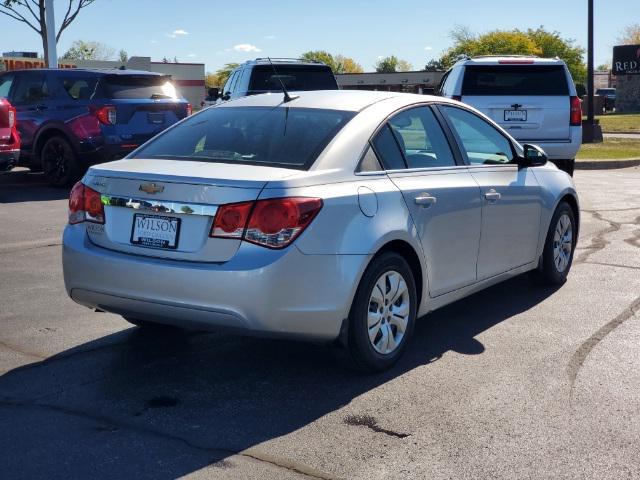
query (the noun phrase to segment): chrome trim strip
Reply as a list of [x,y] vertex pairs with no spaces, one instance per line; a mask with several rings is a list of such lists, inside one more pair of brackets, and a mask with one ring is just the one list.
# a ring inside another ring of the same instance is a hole
[[156,213],[168,213],[188,215],[215,216],[218,207],[205,204],[176,202],[170,201],[156,200],[114,196],[102,194],[101,201],[103,205],[116,207],[129,208],[140,211],[148,211]]

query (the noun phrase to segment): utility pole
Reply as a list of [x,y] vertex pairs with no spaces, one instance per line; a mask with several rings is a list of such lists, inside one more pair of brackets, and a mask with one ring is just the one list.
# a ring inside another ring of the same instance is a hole
[[45,0],[45,20],[47,28],[47,43],[48,49],[47,62],[48,68],[57,68],[58,64],[57,60],[56,31],[54,13],[54,0]]

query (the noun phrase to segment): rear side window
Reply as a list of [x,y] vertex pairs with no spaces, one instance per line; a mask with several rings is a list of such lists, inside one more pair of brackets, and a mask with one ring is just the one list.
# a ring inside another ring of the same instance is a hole
[[455,166],[455,161],[447,140],[435,116],[429,107],[423,106],[403,111],[393,117],[389,122],[404,154],[408,168],[421,168]]
[[171,82],[170,76],[158,75],[107,75],[103,77],[102,83],[108,98],[117,99],[173,99],[180,98],[180,96]]
[[99,78],[94,76],[94,77],[87,76],[89,77],[72,77],[62,78],[61,82],[64,89],[71,98],[75,100],[89,100],[97,97],[98,82]]
[[569,92],[567,79],[563,65],[556,66],[532,65],[494,65],[492,66],[467,66],[465,71],[462,89],[462,95],[469,96],[477,95],[508,96],[568,96]]
[[338,88],[335,78],[330,68],[325,66],[307,66],[275,65],[275,70],[269,65],[261,65],[254,67],[252,73],[249,87],[250,93],[256,93],[272,91],[281,91],[281,86],[279,81],[280,79],[288,90],[297,91],[320,90],[334,90]]
[[404,169],[405,165],[402,152],[399,148],[398,143],[388,124],[385,124],[372,141],[373,146],[378,157],[386,170]]
[[217,107],[203,111],[162,134],[136,153],[135,158],[151,158],[260,165],[299,169],[308,169],[327,145],[349,120],[355,116],[355,112],[332,110],[284,107]]

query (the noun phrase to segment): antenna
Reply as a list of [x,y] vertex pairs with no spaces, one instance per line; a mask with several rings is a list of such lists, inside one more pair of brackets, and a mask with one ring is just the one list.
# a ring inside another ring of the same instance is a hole
[[282,80],[278,74],[276,69],[269,56],[267,58],[272,68],[274,73],[280,84],[282,90],[284,94],[284,103],[287,103],[300,97],[298,96],[291,96],[288,92]]

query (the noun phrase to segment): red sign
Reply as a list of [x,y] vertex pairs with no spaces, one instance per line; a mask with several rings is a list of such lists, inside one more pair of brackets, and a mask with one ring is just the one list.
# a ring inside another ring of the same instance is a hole
[[[0,71],[4,71],[39,68],[47,68],[43,59],[26,58],[0,57]],[[59,63],[57,68],[77,68],[76,64],[66,63]]]

